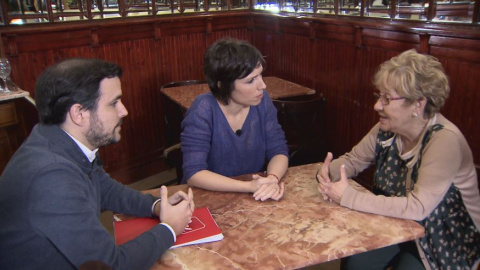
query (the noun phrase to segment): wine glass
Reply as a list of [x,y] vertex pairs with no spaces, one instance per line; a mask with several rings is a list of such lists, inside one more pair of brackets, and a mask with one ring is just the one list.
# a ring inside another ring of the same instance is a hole
[[3,83],[4,86],[0,85],[0,92],[2,92],[9,93],[10,91],[8,88],[7,83],[7,79],[9,76],[11,71],[11,67],[9,62],[7,58],[0,58],[0,78],[2,79]]

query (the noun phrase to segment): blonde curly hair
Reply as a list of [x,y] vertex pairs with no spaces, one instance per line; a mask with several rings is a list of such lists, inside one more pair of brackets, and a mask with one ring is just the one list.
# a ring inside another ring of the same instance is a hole
[[416,101],[425,98],[427,102],[424,111],[425,118],[431,118],[441,109],[449,95],[450,91],[449,81],[440,62],[433,56],[418,53],[413,48],[400,54],[381,64],[373,79],[373,83],[377,89],[385,91],[395,90],[399,95],[406,98],[406,104],[409,105]]

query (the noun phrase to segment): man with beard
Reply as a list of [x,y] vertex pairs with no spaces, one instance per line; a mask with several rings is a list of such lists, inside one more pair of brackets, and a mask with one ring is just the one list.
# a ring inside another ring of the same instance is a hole
[[[0,179],[0,269],[75,269],[98,264],[114,269],[147,269],[175,242],[176,236],[182,232],[190,220],[194,207],[192,191],[176,193],[169,198],[166,187],[161,187],[161,199],[135,191],[112,179],[103,169],[97,152],[99,147],[120,141],[121,119],[129,114],[121,100],[122,93],[120,79],[123,70],[115,64],[95,59],[71,59],[59,63],[47,69],[38,79],[35,94],[40,123],[34,127],[29,137],[11,159]],[[116,246],[113,238],[99,220],[101,209],[139,216],[159,216],[162,223],[131,241],[120,246]]]

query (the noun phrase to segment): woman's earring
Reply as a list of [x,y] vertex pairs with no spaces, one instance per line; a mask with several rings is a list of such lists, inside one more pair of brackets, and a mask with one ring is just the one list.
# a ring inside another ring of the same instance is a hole
[[413,118],[417,117],[418,117],[418,116],[417,112],[413,112],[412,115],[412,117],[415,117]]

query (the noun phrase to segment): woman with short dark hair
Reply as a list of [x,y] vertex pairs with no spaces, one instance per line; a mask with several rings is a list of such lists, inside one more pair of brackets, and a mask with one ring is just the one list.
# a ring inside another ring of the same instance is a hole
[[[284,133],[277,119],[277,112],[268,94],[265,90],[266,86],[262,78],[262,74],[265,63],[262,55],[256,48],[247,42],[233,39],[222,39],[211,45],[206,51],[204,68],[206,77],[211,93],[204,94],[197,97],[187,112],[182,123],[181,143],[183,155],[183,183],[210,190],[236,192],[252,192],[255,199],[263,201],[269,199],[279,200],[283,196],[284,186],[280,181],[288,167],[288,151]],[[266,177],[254,174],[251,181],[240,181],[230,177],[260,172],[265,170],[266,164]]]

